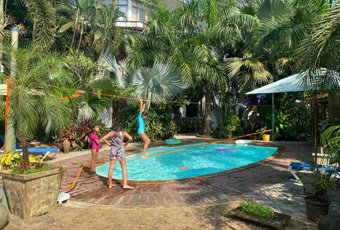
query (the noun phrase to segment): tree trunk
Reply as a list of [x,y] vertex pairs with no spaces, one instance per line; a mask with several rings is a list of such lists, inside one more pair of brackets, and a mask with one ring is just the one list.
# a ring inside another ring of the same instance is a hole
[[69,54],[71,50],[72,50],[75,39],[76,29],[77,31],[78,20],[79,12],[79,8],[77,8],[76,19],[73,32],[72,40],[69,51]]
[[35,44],[36,38],[36,21],[37,20],[33,19],[33,24],[32,39],[32,43]]
[[210,135],[211,133],[211,119],[212,107],[211,103],[213,100],[212,90],[212,86],[210,82],[208,82],[207,85],[205,97],[206,97],[205,112],[205,117],[203,131],[203,135]]
[[30,169],[29,155],[28,151],[28,147],[27,138],[24,137],[19,134],[19,135],[17,134],[19,142],[20,142],[20,145],[22,149],[23,158],[24,162],[24,169],[25,171]]
[[102,57],[103,56],[105,55],[105,51],[107,46],[108,40],[105,38],[100,52],[98,60],[99,58],[99,61]]
[[330,122],[338,124],[340,124],[340,100],[338,92],[333,94],[329,93],[328,100],[328,107]]
[[119,111],[120,111],[122,107],[126,105],[126,100],[113,100],[112,105],[112,126],[119,124]]
[[84,29],[84,22],[82,22],[80,35],[79,39],[78,48],[77,47],[78,53],[79,53],[82,40]]

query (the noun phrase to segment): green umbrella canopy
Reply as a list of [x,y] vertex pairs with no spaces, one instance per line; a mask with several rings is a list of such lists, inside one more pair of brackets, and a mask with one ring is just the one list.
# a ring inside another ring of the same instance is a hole
[[[251,91],[246,93],[247,95],[254,94],[272,94],[272,129],[275,130],[274,101],[274,93],[298,92],[307,91],[314,91],[314,97],[316,97],[316,91],[329,90],[335,90],[340,88],[340,80],[339,73],[322,68],[318,70],[312,71],[306,71],[299,73],[295,74],[285,78],[262,87]],[[315,117],[314,122],[315,120],[315,134],[314,132],[315,140],[315,154],[317,151],[317,112],[316,108],[314,111]],[[317,165],[317,155],[316,153],[314,161]],[[317,108],[316,98],[314,101],[314,107]]]
[[266,94],[277,93],[294,92],[327,90],[332,90],[340,88],[340,78],[338,73],[333,71],[329,71],[324,69],[316,70],[317,71],[311,72],[307,71],[295,74],[262,87],[251,91],[246,93],[247,95],[252,94]]

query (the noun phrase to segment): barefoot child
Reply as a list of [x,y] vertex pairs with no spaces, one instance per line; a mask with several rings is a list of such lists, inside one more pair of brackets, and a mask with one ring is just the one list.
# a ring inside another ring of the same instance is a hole
[[147,155],[146,151],[150,143],[150,139],[148,137],[145,133],[145,128],[144,119],[148,118],[147,117],[147,112],[143,111],[145,110],[145,105],[141,99],[140,101],[140,111],[137,119],[138,129],[137,134],[140,136],[144,143],[143,153],[142,154],[142,158],[145,158]]
[[98,152],[100,148],[100,144],[98,136],[99,129],[99,125],[94,125],[93,127],[93,131],[90,136],[92,143],[91,154],[92,152],[91,167],[91,172],[92,176],[96,174],[95,172],[96,168],[96,163],[95,163],[98,153]]
[[[129,186],[127,183],[127,171],[126,164],[125,151],[124,147],[128,145],[132,140],[132,138],[128,133],[124,131],[121,125],[118,125],[114,126],[112,131],[111,131],[100,140],[103,140],[107,145],[111,146],[110,159],[110,167],[108,173],[108,187],[111,188],[113,187],[112,182],[112,176],[116,161],[117,160],[120,162],[122,170],[123,182],[123,189],[133,189],[133,187]],[[112,142],[112,144],[110,144],[106,139],[110,138]],[[128,141],[124,143],[124,138],[128,138]]]

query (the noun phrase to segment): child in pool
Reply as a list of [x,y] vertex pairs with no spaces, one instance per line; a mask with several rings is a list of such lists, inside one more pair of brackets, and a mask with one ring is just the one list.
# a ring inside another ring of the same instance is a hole
[[100,130],[99,125],[94,125],[93,127],[93,131],[90,135],[90,138],[92,142],[92,146],[91,151],[92,155],[91,164],[91,174],[95,176],[96,164],[95,162],[100,148],[100,142],[98,137],[98,133]]
[[[125,151],[124,147],[128,145],[132,140],[132,138],[128,133],[124,131],[122,126],[120,125],[115,125],[112,130],[101,139],[102,140],[108,145],[111,146],[110,157],[110,167],[108,173],[108,187],[111,188],[113,187],[112,182],[112,175],[115,165],[117,159],[120,162],[122,170],[123,182],[123,189],[133,189],[133,187],[129,186],[127,183],[127,171],[126,164]],[[110,144],[106,139],[110,138],[112,143]],[[128,141],[124,143],[124,138],[128,138]]]
[[144,143],[143,153],[142,154],[142,158],[145,158],[147,155],[146,151],[150,143],[150,139],[148,137],[145,133],[145,128],[144,119],[146,119],[148,114],[146,113],[148,112],[144,111],[145,109],[145,105],[141,99],[140,102],[140,111],[137,119],[138,129],[137,134],[140,136]]

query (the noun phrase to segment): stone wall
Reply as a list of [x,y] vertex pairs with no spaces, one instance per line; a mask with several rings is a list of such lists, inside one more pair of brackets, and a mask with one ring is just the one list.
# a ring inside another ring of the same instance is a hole
[[47,171],[25,175],[14,174],[7,172],[0,172],[0,176],[3,176],[4,185],[7,197],[9,209],[11,213],[18,216],[22,219],[26,219],[46,213],[57,206],[57,201],[59,190],[59,170],[54,169]]

